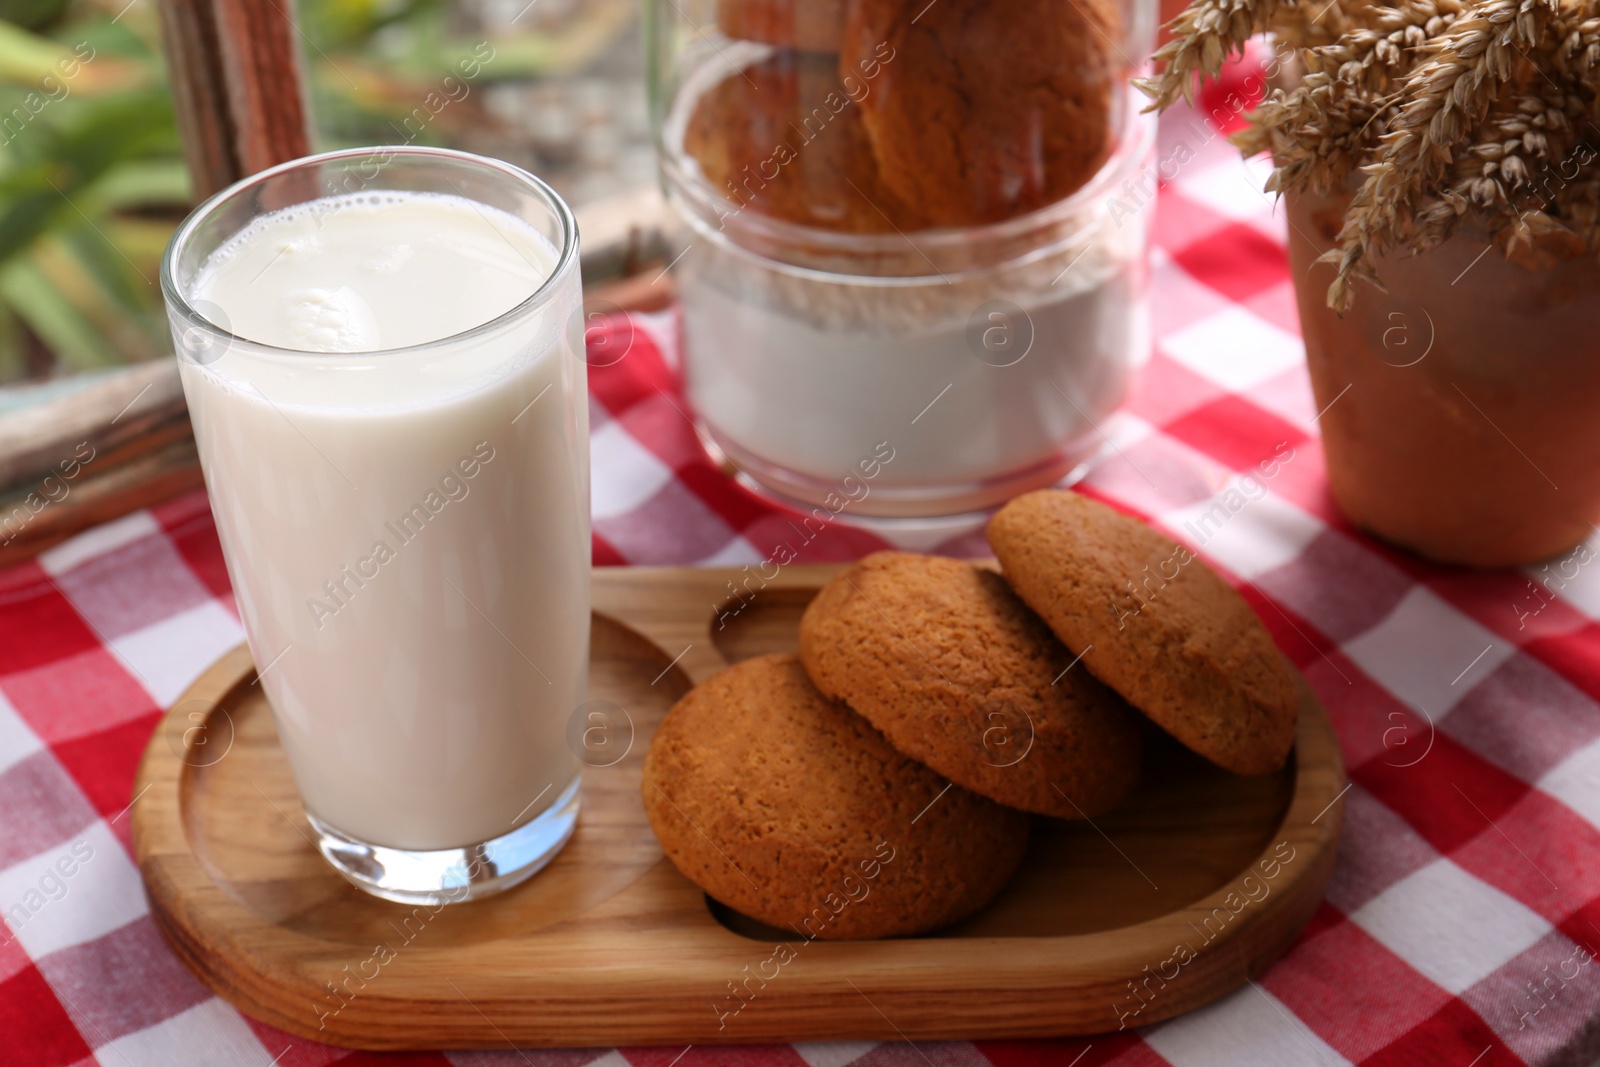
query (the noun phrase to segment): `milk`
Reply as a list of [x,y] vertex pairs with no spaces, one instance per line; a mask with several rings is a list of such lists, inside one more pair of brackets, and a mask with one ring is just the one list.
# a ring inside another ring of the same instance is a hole
[[[882,322],[840,321],[825,314],[826,295],[818,285],[817,309],[750,293],[753,273],[702,271],[693,251],[680,264],[685,335],[691,352],[686,362],[688,396],[722,447],[743,467],[771,462],[829,491],[885,441],[896,454],[872,487],[881,499],[946,499],[968,507],[985,507],[979,486],[1048,468],[1059,479],[1103,446],[1097,428],[1123,400],[1136,359],[1148,349],[1144,267],[1132,257],[1098,265],[1095,273],[1023,306],[1003,300],[1004,287],[938,308],[942,292],[930,285],[934,307],[921,315],[901,314],[886,297]],[[814,503],[803,482],[782,487],[792,495]],[[985,312],[974,330],[972,310],[994,305]],[[992,354],[974,336],[996,338]],[[857,510],[870,514],[880,504],[876,500]]]
[[189,343],[180,367],[213,508],[250,645],[305,807],[320,823],[365,843],[405,850],[447,849],[489,841],[537,817],[575,781],[580,765],[565,741],[566,721],[585,696],[589,626],[587,422],[577,279],[535,312],[491,322],[529,298],[554,271],[558,253],[540,233],[518,218],[454,196],[383,192],[325,199],[262,217],[209,257],[186,295],[197,310],[244,340]]

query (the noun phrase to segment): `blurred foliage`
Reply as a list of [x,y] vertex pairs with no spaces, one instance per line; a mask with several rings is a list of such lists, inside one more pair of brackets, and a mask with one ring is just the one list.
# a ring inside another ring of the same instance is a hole
[[[192,204],[160,49],[156,0],[0,0],[0,382],[153,358],[171,350],[159,292],[159,262],[168,236]],[[557,74],[587,60],[613,38],[630,5],[625,1],[599,3],[554,27],[535,18],[476,18],[463,0],[301,0],[297,27],[322,149],[342,144],[447,143],[461,124],[492,123],[477,95],[433,113],[416,110],[474,55],[492,54],[476,82]]]

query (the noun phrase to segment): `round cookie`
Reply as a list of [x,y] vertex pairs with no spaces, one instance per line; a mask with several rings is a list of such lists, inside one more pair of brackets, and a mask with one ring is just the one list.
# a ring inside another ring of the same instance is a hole
[[869,719],[897,749],[968,789],[1007,805],[1062,818],[1090,818],[1120,805],[1137,782],[1141,764],[1140,720],[1124,702],[1080,666],[1069,670],[1074,658],[995,573],[961,561],[896,552],[879,552],[830,580],[806,609],[800,627],[800,656],[817,688]]
[[646,813],[664,851],[684,876],[717,899],[746,915],[809,939],[883,938],[917,933],[949,924],[977,910],[1001,889],[1019,864],[1028,838],[1028,817],[943,782],[934,772],[897,753],[868,722],[817,692],[795,656],[768,655],[740,663],[708,679],[678,702],[661,723],[643,765],[643,795]]
[[1293,671],[1245,599],[1193,553],[1144,524],[1075,492],[1045,489],[1016,498],[999,511],[988,525],[988,539],[1011,585],[1069,647],[1084,649],[1084,665],[1170,734],[1198,754],[1233,772],[1250,775],[1268,773],[1282,766],[1293,744],[1299,704]]
[[937,0],[851,0],[840,46],[840,68],[848,70],[873,56],[884,61],[876,89],[860,102],[884,183],[935,226],[964,226],[997,222],[1051,204],[1076,190],[1095,174],[1108,154],[1113,92],[1122,75],[1111,57],[1120,33],[1113,8],[1103,0]]
[[845,0],[718,0],[716,15],[717,24],[722,33],[733,39],[758,41],[786,48],[837,54],[844,22]]
[[887,233],[925,228],[926,224],[883,184],[864,128],[860,106],[852,100],[838,74],[836,57],[780,51],[718,82],[696,101],[684,135],[684,150],[697,161],[707,180],[734,206],[800,224],[838,232]]

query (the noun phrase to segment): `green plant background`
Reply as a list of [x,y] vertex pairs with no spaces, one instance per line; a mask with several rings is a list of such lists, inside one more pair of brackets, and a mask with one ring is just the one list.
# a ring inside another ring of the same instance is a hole
[[[0,0],[0,384],[152,359],[171,351],[159,295],[158,264],[167,238],[192,202],[160,50],[158,0]],[[482,43],[492,44],[495,60],[479,81],[501,83],[555,78],[591,63],[628,34],[632,8],[628,0],[566,0],[566,16],[554,19],[478,11],[438,0],[301,0],[294,16],[321,149],[345,144],[456,143],[491,151],[507,137],[504,120],[485,112],[483,93],[439,112],[413,137],[404,120]],[[61,63],[90,51],[94,57],[65,79]]]

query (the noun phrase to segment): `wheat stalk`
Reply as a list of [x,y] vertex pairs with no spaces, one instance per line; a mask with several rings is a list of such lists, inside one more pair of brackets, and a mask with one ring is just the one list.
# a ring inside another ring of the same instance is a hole
[[1325,258],[1337,265],[1337,276],[1328,293],[1328,306],[1343,311],[1351,301],[1350,281],[1357,277],[1376,280],[1362,262],[1402,239],[1415,214],[1410,209],[1431,181],[1437,179],[1450,164],[1453,149],[1470,136],[1527,47],[1535,46],[1558,0],[1483,0],[1458,16],[1446,31],[1426,46],[1427,56],[1401,80],[1399,91],[1403,100],[1380,140],[1377,160],[1361,169],[1366,176],[1348,208],[1337,248]]
[[1335,250],[1323,258],[1337,267],[1328,302],[1339,311],[1349,306],[1357,278],[1379,284],[1371,263],[1395,246],[1418,252],[1433,247],[1471,220],[1510,258],[1526,256],[1545,246],[1600,251],[1600,163],[1581,175],[1574,173],[1574,152],[1585,161],[1600,158],[1596,83],[1600,81],[1600,0],[1332,0],[1198,0],[1172,24],[1177,36],[1155,56],[1167,65],[1160,76],[1141,84],[1159,109],[1191,95],[1196,76],[1210,76],[1255,33],[1272,30],[1294,53],[1301,77],[1292,89],[1275,88],[1249,117],[1250,125],[1232,139],[1247,153],[1270,151],[1275,164],[1268,191],[1325,193],[1354,188]]
[[1163,110],[1180,98],[1192,104],[1196,76],[1215,77],[1229,56],[1241,53],[1248,40],[1269,29],[1280,9],[1293,5],[1297,0],[1195,0],[1169,24],[1174,36],[1152,56],[1153,61],[1162,67],[1162,73],[1156,78],[1135,80],[1134,84],[1152,99],[1151,110]]

